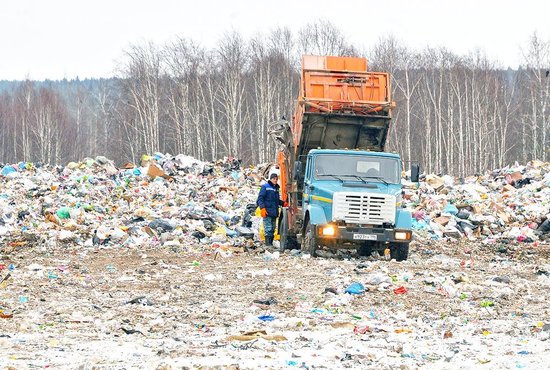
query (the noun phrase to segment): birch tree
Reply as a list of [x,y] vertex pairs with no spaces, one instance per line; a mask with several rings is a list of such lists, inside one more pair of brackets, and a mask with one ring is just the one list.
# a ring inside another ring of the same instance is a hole
[[127,60],[121,68],[123,79],[121,80],[123,88],[127,95],[127,103],[133,114],[128,123],[132,125],[134,130],[129,130],[129,132],[133,131],[138,143],[137,147],[143,149],[147,153],[153,153],[161,149],[160,142],[160,116],[162,67],[159,47],[152,43],[144,45],[132,45],[126,53]]
[[347,39],[341,30],[328,20],[321,19],[306,25],[299,30],[298,35],[298,43],[301,54],[325,55],[342,56],[356,56],[358,53],[354,47],[346,41]]
[[[550,111],[549,107],[550,101],[550,41],[541,40],[535,32],[530,38],[528,48],[523,53],[523,57],[527,68],[523,70],[525,77],[526,99],[525,104],[526,112],[524,116],[532,136],[531,157],[544,160],[549,159],[550,141]],[[526,160],[528,155],[528,149],[524,146],[524,160]]]
[[[217,52],[219,63],[219,91],[216,97],[223,120],[226,126],[226,129],[218,131],[222,137],[222,145],[224,146],[226,155],[233,156],[239,158],[242,152],[243,137],[246,127],[249,123],[245,104],[245,90],[246,86],[244,77],[247,64],[247,51],[246,46],[241,37],[238,33],[233,32],[225,35],[218,45]],[[222,133],[227,135],[224,141]]]

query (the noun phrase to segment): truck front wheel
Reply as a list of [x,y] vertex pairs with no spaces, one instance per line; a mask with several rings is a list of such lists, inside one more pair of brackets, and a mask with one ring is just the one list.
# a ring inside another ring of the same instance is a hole
[[362,243],[357,249],[358,255],[361,256],[367,257],[371,256],[371,255],[373,251],[373,247],[372,243]]
[[392,244],[390,248],[390,252],[391,258],[396,260],[397,261],[403,261],[407,260],[409,251],[409,243],[394,243],[396,244]]
[[318,248],[319,243],[318,239],[315,234],[312,225],[308,222],[305,229],[304,236],[302,240],[301,248],[302,252],[309,253],[312,257],[316,257],[316,253]]
[[280,223],[279,231],[280,239],[280,250],[282,251],[292,249],[296,249],[297,245],[296,236],[294,235],[289,235],[288,224],[288,210],[284,207],[281,214],[282,216],[279,221]]

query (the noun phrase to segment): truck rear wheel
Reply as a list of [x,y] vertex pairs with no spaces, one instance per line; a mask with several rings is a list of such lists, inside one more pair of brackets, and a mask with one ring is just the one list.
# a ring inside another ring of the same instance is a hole
[[314,233],[312,225],[308,222],[305,229],[304,236],[302,240],[301,248],[302,252],[309,253],[312,257],[316,257],[316,253],[318,248],[319,243],[318,239]]
[[280,222],[279,234],[280,236],[280,250],[283,251],[289,249],[297,249],[297,241],[295,236],[289,235],[288,228],[288,210],[284,207],[281,212],[282,216],[279,222]]
[[390,248],[390,252],[391,258],[396,260],[397,261],[403,261],[407,260],[409,251],[409,243],[394,243],[396,244],[392,244]]

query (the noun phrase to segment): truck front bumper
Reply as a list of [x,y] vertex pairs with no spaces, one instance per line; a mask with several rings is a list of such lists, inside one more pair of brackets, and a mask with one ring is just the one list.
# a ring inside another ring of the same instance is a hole
[[320,239],[359,243],[366,242],[381,242],[385,243],[400,242],[410,242],[412,238],[412,231],[391,228],[375,227],[362,227],[351,225],[341,226],[329,224],[327,225],[317,225],[315,231]]

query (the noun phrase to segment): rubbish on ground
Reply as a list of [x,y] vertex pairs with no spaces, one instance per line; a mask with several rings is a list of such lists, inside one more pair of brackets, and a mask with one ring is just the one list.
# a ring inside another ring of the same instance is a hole
[[362,283],[355,282],[350,285],[345,289],[345,293],[357,295],[365,293],[366,290]]
[[408,291],[405,287],[401,286],[393,290],[394,293],[398,295],[400,294],[404,294],[408,292]]
[[287,341],[287,338],[281,335],[268,335],[264,329],[259,331],[255,331],[244,333],[240,335],[232,335],[227,338],[228,341],[249,341],[257,339],[264,339],[270,341],[274,341],[278,342],[283,341]]
[[277,300],[273,297],[269,297],[271,298],[260,300],[254,300],[253,303],[255,303],[263,305],[272,305],[277,304]]

